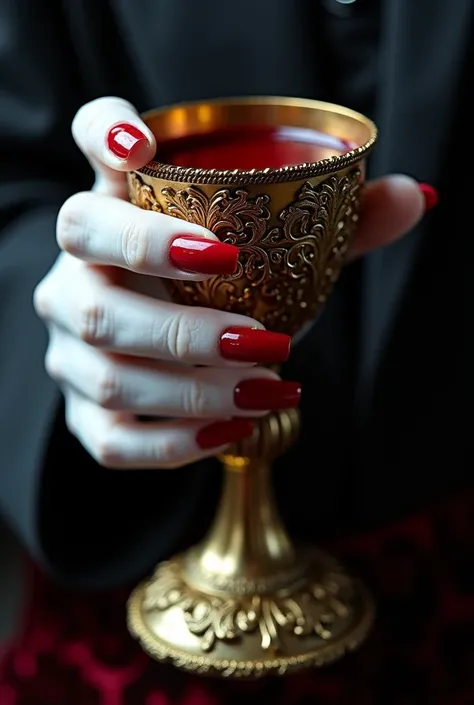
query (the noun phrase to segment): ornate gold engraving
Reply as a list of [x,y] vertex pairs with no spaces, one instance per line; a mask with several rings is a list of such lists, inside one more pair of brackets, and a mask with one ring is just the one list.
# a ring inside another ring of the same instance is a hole
[[183,579],[181,567],[176,561],[161,566],[154,576],[154,580],[146,589],[143,609],[147,611],[155,609],[164,610],[178,605],[184,613],[185,620],[191,633],[200,637],[200,646],[205,653],[212,649],[216,640],[234,640],[246,632],[259,631],[262,651],[279,649],[283,632],[290,632],[299,637],[303,637],[313,632],[325,641],[332,636],[332,624],[341,618],[346,619],[350,612],[351,580],[341,572],[327,573],[321,581],[313,583],[282,597],[258,594],[237,598],[210,596],[189,587]]
[[270,330],[293,333],[314,316],[325,301],[340,272],[345,254],[351,241],[357,217],[357,197],[360,181],[360,171],[356,168],[346,176],[333,175],[315,186],[307,182],[301,187],[294,202],[278,214],[280,225],[268,228],[270,196],[263,194],[251,199],[245,189],[219,189],[210,198],[198,188],[193,186],[177,191],[173,188],[164,188],[162,192],[168,214],[208,228],[223,241],[238,246],[240,250],[238,268],[234,274],[224,277],[213,277],[203,282],[172,281],[165,283],[172,296],[187,304],[217,308],[255,317]]
[[144,184],[140,177],[132,172],[127,175],[130,195],[130,202],[144,210],[149,210],[161,213],[162,209],[153,192],[153,189],[148,185]]
[[[346,652],[357,648],[367,635],[373,620],[372,604],[360,583],[351,579],[336,561],[319,551],[314,553],[315,561],[312,580],[308,580],[308,576],[280,591],[238,597],[208,593],[193,587],[186,579],[183,561],[178,558],[160,565],[149,583],[139,588],[131,595],[128,609],[130,630],[154,658],[163,661],[171,660],[177,667],[205,674],[216,673],[224,677],[240,678],[260,677],[269,673],[285,674],[310,666],[323,666],[339,658]],[[161,640],[159,633],[152,637],[146,625],[154,613],[163,613],[179,608],[179,618],[193,636],[197,638],[199,646],[197,652],[174,647]],[[252,638],[258,642],[259,658],[233,658],[232,651],[239,655],[239,645]],[[228,650],[227,657],[222,658],[220,643]]]

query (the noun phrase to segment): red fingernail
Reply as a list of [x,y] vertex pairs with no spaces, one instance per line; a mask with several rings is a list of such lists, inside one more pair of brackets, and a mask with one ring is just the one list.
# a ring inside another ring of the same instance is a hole
[[146,135],[139,130],[136,126],[128,123],[119,123],[111,128],[107,136],[107,145],[111,152],[117,157],[123,159],[128,159],[139,144],[144,142],[148,142]]
[[426,211],[430,210],[436,206],[439,199],[439,195],[436,189],[432,186],[424,183],[420,183],[419,188],[424,198]]
[[177,268],[188,272],[204,274],[231,274],[236,270],[239,251],[236,246],[208,239],[180,234],[172,243],[169,253],[170,262]]
[[264,330],[247,327],[231,327],[224,332],[220,339],[220,354],[226,359],[237,361],[267,364],[284,363],[288,359],[290,352],[291,338],[287,335]]
[[259,411],[292,408],[298,406],[301,395],[301,385],[297,382],[266,379],[248,379],[239,383],[234,390],[234,402],[237,407],[241,409]]
[[254,429],[254,425],[251,421],[243,419],[234,419],[234,420],[215,422],[203,428],[197,433],[196,440],[199,447],[204,450],[215,448],[235,442],[252,435]]

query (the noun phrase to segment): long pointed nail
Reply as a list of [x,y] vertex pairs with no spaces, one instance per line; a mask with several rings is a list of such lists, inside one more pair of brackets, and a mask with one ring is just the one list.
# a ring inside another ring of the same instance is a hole
[[209,239],[188,235],[179,235],[172,243],[169,252],[169,258],[174,267],[189,272],[203,274],[231,274],[236,270],[239,251],[236,246]]
[[234,390],[234,402],[238,409],[260,411],[293,408],[299,405],[301,394],[301,386],[298,382],[269,379],[247,379],[238,383]]
[[263,364],[273,364],[285,362],[289,358],[291,340],[290,336],[265,330],[246,327],[232,327],[225,330],[220,339],[220,353],[225,359],[244,362],[251,362]]

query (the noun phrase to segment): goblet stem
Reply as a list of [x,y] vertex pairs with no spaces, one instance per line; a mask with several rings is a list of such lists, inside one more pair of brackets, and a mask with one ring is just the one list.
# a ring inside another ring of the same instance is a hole
[[211,529],[201,547],[200,553],[195,565],[197,572],[209,576],[214,573],[221,580],[242,580],[244,576],[249,581],[265,579],[289,569],[295,561],[295,551],[281,520],[274,499],[270,473],[270,464],[236,456],[226,456],[222,458],[224,469],[224,485],[220,505]]
[[271,478],[271,461],[287,449],[295,439],[299,428],[299,412],[292,409],[272,413],[257,422],[255,431],[252,437],[243,441],[230,452],[220,457],[224,471],[223,490],[215,519],[207,536],[199,547],[187,555],[186,568],[195,584],[212,583],[221,588],[236,589],[240,592],[255,591],[257,582],[261,589],[268,584],[291,578],[296,566],[296,553],[278,512],[274,496]]

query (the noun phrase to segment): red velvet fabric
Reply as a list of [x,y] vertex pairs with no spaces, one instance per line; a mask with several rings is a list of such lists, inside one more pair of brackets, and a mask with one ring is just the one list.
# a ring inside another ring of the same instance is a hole
[[378,612],[376,628],[366,645],[356,653],[329,667],[281,679],[269,679],[254,683],[225,682],[190,676],[148,660],[129,636],[125,627],[125,602],[129,589],[98,595],[82,596],[57,588],[34,569],[32,599],[20,636],[4,652],[0,662],[0,704],[6,705],[234,705],[238,703],[272,705],[472,705],[474,701],[474,494],[467,494],[372,534],[351,537],[328,548],[350,563],[366,580],[376,595]]

